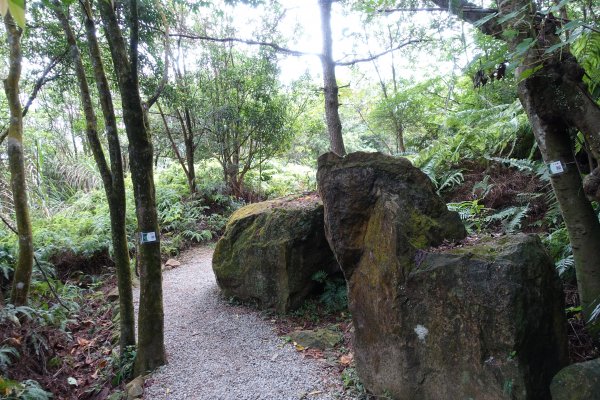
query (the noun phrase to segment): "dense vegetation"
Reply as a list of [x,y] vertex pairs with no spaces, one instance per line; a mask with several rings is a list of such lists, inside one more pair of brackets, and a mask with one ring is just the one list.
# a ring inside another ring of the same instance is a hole
[[[164,261],[192,245],[217,240],[231,212],[245,203],[297,192],[314,191],[316,158],[325,151],[376,151],[406,157],[428,174],[450,208],[459,212],[471,235],[535,232],[542,236],[567,289],[572,328],[598,319],[600,308],[595,299],[583,314],[576,295],[576,264],[569,231],[548,170],[545,149],[539,149],[539,128],[531,124],[531,111],[523,107],[523,83],[547,64],[521,68],[533,45],[530,41],[511,42],[518,32],[506,29],[503,41],[447,15],[448,2],[432,1],[441,8],[419,12],[417,2],[343,1],[333,5],[334,37],[332,55],[320,57],[324,74],[289,66],[310,62],[310,53],[293,50],[310,26],[293,26],[285,14],[295,12],[291,1],[114,2],[115,25],[110,25],[111,11],[103,3],[30,1],[23,16],[24,2],[5,0],[13,17],[6,17],[0,51],[5,88],[0,103],[6,111],[0,119],[0,350],[0,392],[11,398],[48,398],[39,383],[69,363],[57,349],[79,334],[85,321],[119,314],[107,306],[94,314],[81,307],[84,298],[94,303],[119,269],[113,223],[120,170],[123,176],[127,268],[134,272],[151,266],[139,233],[151,231],[143,211],[153,207],[160,227],[160,258]],[[544,23],[560,15],[557,27],[561,42],[547,45],[544,61],[556,52],[571,52],[584,70],[582,78],[596,107],[600,99],[600,24],[597,0],[538,3]],[[87,390],[99,392],[111,384],[118,385],[132,372],[135,347],[120,343],[118,321],[103,332],[108,355],[95,384],[87,384]],[[594,174],[598,157],[584,128],[568,127],[573,159],[562,166],[579,177]],[[319,276],[326,289],[321,301],[333,311],[344,307],[340,284]],[[125,36],[128,65],[119,65],[109,30],[119,28]],[[32,262],[30,291],[12,286],[25,258]],[[572,344],[573,361],[597,355],[589,339]],[[486,17],[475,26],[523,19],[522,8],[502,16]],[[125,84],[139,82],[137,123]],[[342,124],[337,132],[331,125],[330,94],[341,103],[335,106]],[[144,175],[155,183],[155,199],[142,193]],[[97,24],[98,59],[89,38]],[[14,68],[20,56],[13,45],[21,42],[22,74]],[[64,35],[70,25],[73,35],[69,48]],[[17,360],[38,360],[14,369]],[[16,147],[21,153],[21,170],[17,169]],[[24,254],[24,243],[30,243],[33,254]],[[594,219],[598,218],[598,203],[592,202]],[[162,360],[146,361],[140,371]],[[331,1],[319,0],[320,7],[332,6]],[[132,132],[132,126],[144,126],[144,132]],[[72,50],[79,47],[79,60]],[[96,68],[102,59],[104,71]]]

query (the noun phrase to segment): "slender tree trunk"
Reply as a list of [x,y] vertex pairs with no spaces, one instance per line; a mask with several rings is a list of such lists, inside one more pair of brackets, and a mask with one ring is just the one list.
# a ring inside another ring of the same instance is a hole
[[120,334],[120,350],[122,355],[125,351],[127,346],[135,345],[135,335],[134,314],[129,254],[125,223],[126,203],[124,182],[119,142],[111,96],[101,60],[90,6],[87,1],[81,2],[85,18],[86,32],[91,58],[104,116],[108,139],[111,164],[109,169],[97,130],[97,121],[81,56],[74,34],[70,26],[68,19],[61,9],[60,1],[54,0],[55,12],[64,30],[71,52],[80,88],[80,94],[86,120],[86,133],[89,145],[103,180],[106,195],[109,208],[114,259],[116,267],[119,296]]
[[24,154],[23,147],[23,125],[22,108],[19,96],[19,85],[22,59],[20,42],[22,33],[21,29],[18,27],[8,12],[4,21],[7,34],[7,39],[9,51],[9,70],[8,75],[4,82],[5,93],[10,110],[10,121],[7,139],[7,151],[11,176],[11,183],[17,226],[17,230],[19,234],[19,246],[18,259],[14,274],[11,295],[11,302],[17,306],[27,304],[33,264],[33,242],[27,195]]
[[403,137],[404,130],[401,124],[397,124],[396,134],[397,148],[397,152],[399,153],[403,153],[406,151],[404,141],[404,135]]
[[[530,2],[527,16],[532,24],[532,31],[523,32],[508,45],[514,49],[524,38],[533,37],[537,40],[537,45],[527,52],[523,64],[516,69],[517,79],[528,69],[541,66],[540,70],[520,82],[518,86],[519,97],[527,113],[539,148],[545,163],[560,161],[565,169],[564,173],[551,175],[551,180],[567,229],[575,261],[577,280],[583,314],[588,320],[600,297],[600,225],[591,205],[584,192],[581,177],[575,161],[573,148],[570,138],[570,128],[575,127],[581,129],[595,156],[599,156],[600,118],[592,122],[595,116],[600,117],[599,105],[581,101],[590,95],[580,85],[583,74],[583,70],[572,55],[566,49],[559,54],[545,55],[545,49],[561,40],[555,34],[557,28],[541,24],[535,25],[536,7]],[[516,0],[511,3],[506,2],[502,12],[509,12],[523,6],[522,2]],[[521,23],[511,21],[509,26],[518,30]],[[594,332],[600,325],[600,321],[596,321]],[[574,122],[572,114],[576,114],[576,119],[583,121]]]
[[597,303],[600,296],[600,225],[597,217],[590,203],[582,190],[582,180],[573,155],[572,145],[570,141],[569,126],[555,118],[547,119],[540,115],[539,104],[536,98],[541,89],[537,85],[544,84],[543,79],[527,79],[519,85],[519,96],[533,126],[533,130],[545,164],[555,161],[560,161],[566,166],[566,173],[551,176],[551,183],[559,203],[564,220],[567,227],[577,269],[576,273],[581,304],[585,315],[589,315]]
[[187,165],[188,175],[188,184],[192,195],[196,194],[197,191],[195,179],[195,171],[194,158],[195,149],[193,128],[192,125],[189,108],[185,107],[184,111],[185,115],[185,119],[187,128],[187,135],[184,136],[185,144]]
[[319,0],[319,4],[321,13],[321,19],[323,39],[323,52],[321,56],[321,60],[323,72],[325,105],[325,112],[328,132],[330,140],[330,147],[333,152],[341,156],[346,155],[342,134],[342,126],[339,114],[339,86],[338,88],[335,72],[335,62],[333,61],[332,50],[331,15],[331,7],[333,0]]
[[140,244],[140,299],[138,325],[138,350],[133,373],[140,375],[166,363],[166,355],[164,345],[164,317],[162,295],[162,280],[159,231],[155,197],[155,188],[153,176],[153,149],[145,119],[144,112],[138,86],[137,57],[138,29],[137,0],[130,0],[130,13],[129,25],[131,34],[129,56],[114,10],[109,2],[99,1],[99,5],[102,19],[110,49],[120,91],[123,111],[123,117],[129,142],[129,154],[136,207],[138,230],[146,240]]
[[157,106],[166,132],[173,151],[185,174],[189,183],[189,174],[187,168],[186,163],[184,159],[181,155],[172,134],[164,113],[161,108],[160,103],[157,102]]

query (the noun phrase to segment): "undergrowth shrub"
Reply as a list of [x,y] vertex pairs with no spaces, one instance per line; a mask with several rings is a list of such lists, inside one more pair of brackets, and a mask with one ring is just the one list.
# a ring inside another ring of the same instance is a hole
[[254,192],[258,193],[261,198],[268,198],[268,199],[285,196],[291,194],[312,191],[316,191],[316,172],[313,168],[303,165],[283,162],[275,160],[270,160],[263,164],[262,170],[254,169],[247,174],[246,183]]
[[348,308],[347,287],[345,279],[339,274],[329,274],[322,270],[312,275],[311,279],[322,285],[322,292],[319,297],[319,300],[324,306],[328,312],[335,312],[344,310]]

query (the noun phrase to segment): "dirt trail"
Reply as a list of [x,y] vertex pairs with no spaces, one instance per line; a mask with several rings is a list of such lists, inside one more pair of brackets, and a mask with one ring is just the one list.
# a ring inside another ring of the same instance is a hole
[[337,399],[337,384],[333,383],[316,361],[305,359],[277,336],[268,321],[263,320],[258,312],[230,305],[220,297],[211,266],[212,250],[208,247],[199,247],[184,253],[179,259],[182,265],[163,274],[165,322],[165,343],[169,364],[161,368],[148,379],[144,399],[194,399],[227,400],[266,399],[278,400],[291,399]]

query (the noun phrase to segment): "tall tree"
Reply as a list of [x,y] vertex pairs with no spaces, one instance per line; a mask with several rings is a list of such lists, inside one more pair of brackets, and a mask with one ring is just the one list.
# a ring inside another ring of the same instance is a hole
[[321,20],[323,44],[323,50],[320,57],[323,71],[325,106],[325,112],[330,143],[331,151],[341,156],[346,155],[342,134],[342,126],[339,114],[339,89],[336,78],[335,69],[337,64],[333,61],[331,22],[331,11],[332,3],[338,0],[319,0]]
[[91,8],[88,0],[82,0],[81,4],[83,8],[86,28],[86,35],[105,122],[109,148],[110,167],[106,159],[98,133],[97,120],[92,101],[85,69],[73,30],[59,0],[53,0],[54,11],[63,28],[70,50],[79,86],[79,92],[86,122],[86,133],[88,142],[101,175],[109,207],[114,258],[116,267],[119,296],[120,334],[120,350],[122,355],[128,346],[135,345],[135,335],[134,314],[129,252],[125,225],[126,209],[126,201],[121,151],[113,105],[108,83],[100,55]]
[[[11,187],[13,195],[14,206],[19,237],[19,250],[18,259],[14,274],[11,295],[11,302],[17,306],[26,304],[29,292],[33,263],[33,241],[27,194],[24,154],[23,147],[23,109],[19,98],[20,92],[19,84],[22,66],[21,39],[23,31],[17,24],[11,14],[16,10],[11,7],[4,17],[4,22],[7,34],[7,42],[9,50],[9,68],[8,75],[4,82],[4,88],[10,111],[10,120],[7,138],[7,152],[9,159],[9,166],[11,174]],[[25,2],[21,4],[24,13]]]
[[234,195],[241,197],[244,193],[244,178],[249,171],[268,158],[284,150],[288,145],[291,133],[286,120],[288,113],[288,103],[286,97],[278,93],[280,88],[277,79],[278,72],[272,51],[263,50],[256,56],[246,56],[227,45],[223,46],[212,46],[202,62],[206,67],[199,71],[197,85],[200,89],[200,100],[195,108],[201,112],[201,127],[204,132],[204,149],[212,154],[221,164],[224,180]]
[[140,292],[140,299],[138,323],[138,349],[133,373],[139,375],[152,370],[166,363],[166,355],[164,345],[164,320],[159,230],[156,206],[153,170],[153,150],[142,101],[139,90],[138,75],[138,48],[139,30],[138,5],[137,0],[129,0],[128,25],[130,34],[128,51],[115,10],[110,2],[100,0],[98,4],[114,67],[121,96],[124,123],[129,141],[129,154],[134,192],[138,230],[141,239],[139,248]]

